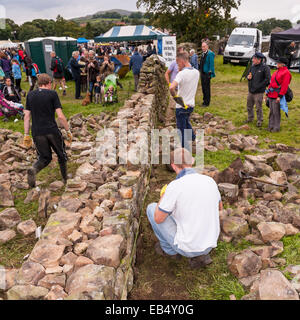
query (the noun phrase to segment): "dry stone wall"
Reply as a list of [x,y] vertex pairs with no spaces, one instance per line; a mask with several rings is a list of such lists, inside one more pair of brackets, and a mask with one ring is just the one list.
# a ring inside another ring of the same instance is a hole
[[[125,159],[124,165],[111,162],[104,164],[99,159],[99,149],[103,142],[98,136],[92,150],[85,155],[73,179],[69,180],[65,191],[55,213],[51,215],[45,227],[39,240],[31,253],[20,269],[7,271],[6,286],[7,299],[14,300],[44,299],[51,300],[75,299],[84,300],[126,299],[133,285],[133,275],[132,266],[135,261],[135,241],[139,226],[139,219],[144,199],[147,193],[151,168],[150,161],[142,165],[138,165]],[[119,112],[116,119],[106,127],[118,140],[121,122],[127,122],[127,132],[137,129],[137,140],[128,144],[127,148],[133,152],[137,151],[139,147],[139,140],[146,131],[148,140],[157,119],[156,114],[164,113],[167,103],[167,87],[164,80],[164,69],[158,57],[154,56],[145,62],[141,74],[141,81],[139,92],[133,95]],[[75,118],[76,130],[80,132],[81,117]],[[119,149],[116,153],[119,161],[124,155]],[[83,153],[81,142],[75,142]]]

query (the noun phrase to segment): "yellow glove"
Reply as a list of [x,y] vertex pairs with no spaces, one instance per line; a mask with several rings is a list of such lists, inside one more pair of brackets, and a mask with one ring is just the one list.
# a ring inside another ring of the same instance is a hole
[[169,87],[171,87],[171,83],[169,83]]
[[162,197],[165,193],[166,190],[168,186],[169,185],[165,185],[161,190],[160,197]]
[[26,148],[29,149],[32,147],[32,139],[29,135],[25,135],[24,138],[23,143]]
[[188,106],[184,103],[183,98],[177,95],[173,97],[176,103],[182,106],[184,109],[188,109]]
[[67,131],[67,137],[68,137],[67,141],[70,145],[72,142],[73,137],[71,132],[71,131],[69,131],[71,130]]

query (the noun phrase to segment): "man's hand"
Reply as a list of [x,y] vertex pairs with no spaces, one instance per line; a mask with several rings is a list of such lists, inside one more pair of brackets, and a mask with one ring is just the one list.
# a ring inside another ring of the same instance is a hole
[[29,135],[25,135],[24,138],[23,143],[26,148],[29,149],[32,147],[32,139]]
[[279,96],[276,100],[277,103],[280,103],[281,98]]
[[247,78],[248,80],[252,80],[252,73],[249,73],[248,77]]

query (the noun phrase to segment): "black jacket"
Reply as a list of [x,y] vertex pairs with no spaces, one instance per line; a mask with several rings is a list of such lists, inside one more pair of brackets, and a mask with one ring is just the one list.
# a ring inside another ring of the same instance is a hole
[[80,78],[81,72],[81,68],[86,67],[84,66],[79,65],[75,58],[73,57],[72,56],[70,63],[71,68],[73,77],[74,79],[78,78],[76,79]]
[[267,87],[270,83],[271,77],[270,69],[266,64],[262,63],[258,65],[252,65],[247,76],[251,73],[252,75],[252,79],[248,81],[249,92],[253,94],[262,93],[264,93]]

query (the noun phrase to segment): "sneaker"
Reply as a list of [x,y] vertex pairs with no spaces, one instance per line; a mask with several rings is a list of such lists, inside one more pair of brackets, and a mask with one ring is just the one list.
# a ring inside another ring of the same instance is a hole
[[162,250],[159,242],[158,241],[155,245],[155,251],[158,255],[171,258],[171,259],[178,260],[181,258],[181,255],[177,254],[172,256],[167,254]]
[[257,127],[260,128],[262,127],[262,122],[257,122]]
[[80,98],[76,98],[76,100],[81,100],[85,98],[82,97],[78,97]]
[[204,103],[203,102],[202,107],[209,107],[209,105]]
[[212,263],[213,262],[209,254],[208,255],[204,255],[193,258],[191,258],[189,262],[190,262],[190,266],[192,269],[196,269],[203,268]]
[[28,185],[32,188],[34,188],[36,186],[36,182],[35,171],[32,167],[31,169],[28,169],[27,174]]
[[63,96],[66,96],[66,90],[63,91]]
[[244,124],[248,124],[253,122],[253,120],[249,120],[249,119],[245,121]]

